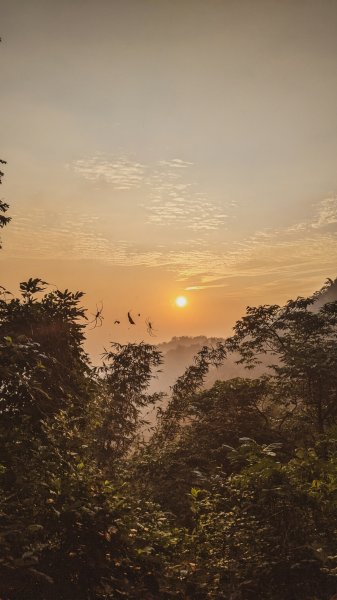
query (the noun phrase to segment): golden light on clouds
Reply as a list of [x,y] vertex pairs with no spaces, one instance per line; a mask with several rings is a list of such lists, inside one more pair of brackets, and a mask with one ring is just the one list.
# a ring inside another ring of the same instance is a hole
[[175,302],[176,306],[180,308],[184,308],[187,304],[188,302],[186,297],[184,296],[178,296],[175,300]]
[[[3,41],[0,54],[3,60],[1,114],[6,116],[1,131],[1,157],[7,161],[2,189],[12,220],[1,236],[0,268],[4,274],[1,283],[14,292],[19,282],[33,275],[63,288],[85,291],[85,304],[94,313],[97,302],[104,301],[104,325],[91,332],[90,351],[99,355],[102,345],[115,338],[124,343],[149,336],[143,314],[155,324],[158,342],[174,336],[224,335],[249,305],[284,303],[289,297],[305,296],[319,288],[327,277],[336,277],[337,251],[337,137],[332,134],[336,125],[337,77],[336,1],[306,2],[305,20],[302,1],[266,3],[262,0],[239,2],[208,2],[190,1],[150,3],[144,0],[86,2],[79,19],[76,2],[17,2],[5,2],[1,15]],[[133,327],[124,326],[127,309],[142,316]],[[30,55],[29,79],[23,59],[28,46]]]

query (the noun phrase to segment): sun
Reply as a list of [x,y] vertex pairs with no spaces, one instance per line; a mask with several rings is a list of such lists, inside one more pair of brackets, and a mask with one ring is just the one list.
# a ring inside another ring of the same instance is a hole
[[186,306],[187,304],[187,298],[184,296],[178,296],[175,300],[175,304],[180,308],[182,308]]

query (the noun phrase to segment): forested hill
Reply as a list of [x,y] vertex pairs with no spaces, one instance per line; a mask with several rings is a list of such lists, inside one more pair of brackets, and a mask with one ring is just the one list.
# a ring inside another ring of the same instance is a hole
[[[163,361],[160,372],[151,382],[151,390],[154,392],[168,392],[175,382],[177,378],[181,376],[187,367],[193,363],[194,358],[201,349],[205,346],[215,346],[216,344],[224,342],[224,338],[210,338],[206,336],[199,336],[193,337],[183,336],[181,337],[173,337],[169,342],[165,342],[157,345],[158,350],[162,353]],[[209,387],[218,379],[227,379],[235,377],[250,377],[259,375],[266,370],[266,364],[256,367],[253,374],[242,366],[235,363],[239,356],[233,355],[222,364],[217,367],[211,366],[205,378],[204,387]],[[266,359],[265,363],[269,362]]]

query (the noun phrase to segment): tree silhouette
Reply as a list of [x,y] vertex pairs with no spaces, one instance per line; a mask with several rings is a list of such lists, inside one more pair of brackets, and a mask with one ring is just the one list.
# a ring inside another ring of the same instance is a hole
[[[10,206],[1,199],[0,200],[0,229],[7,225],[11,219],[10,217],[6,216],[6,213],[9,207]],[[4,174],[2,170],[0,170],[0,184],[2,184],[2,178]],[[6,164],[6,161],[0,159],[0,164]],[[1,238],[0,241],[0,248],[2,247],[1,242]]]

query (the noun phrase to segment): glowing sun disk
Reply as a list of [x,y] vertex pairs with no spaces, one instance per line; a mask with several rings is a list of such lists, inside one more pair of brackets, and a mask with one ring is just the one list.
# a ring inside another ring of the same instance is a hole
[[181,308],[185,307],[187,304],[187,300],[185,296],[178,296],[175,300],[176,305]]

